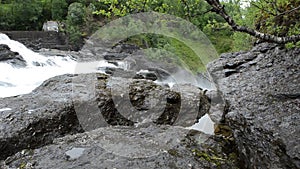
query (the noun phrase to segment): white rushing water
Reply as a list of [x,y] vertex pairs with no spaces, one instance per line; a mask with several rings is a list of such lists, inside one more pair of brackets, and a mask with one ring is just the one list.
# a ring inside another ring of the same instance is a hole
[[10,108],[2,108],[1,107],[0,112],[6,111],[9,111],[13,109]]
[[12,40],[4,34],[0,34],[0,44],[4,44],[8,45],[11,51],[20,53],[19,54],[23,57],[26,62],[27,66],[18,68],[11,65],[5,62],[0,62],[0,97],[7,97],[12,96],[29,93],[43,82],[43,81],[55,76],[58,75],[70,73],[73,73],[77,62],[69,56],[61,57],[63,56],[49,56],[47,57],[32,51],[19,42]]
[[25,67],[15,67],[8,63],[4,62],[0,62],[0,97],[7,97],[30,93],[33,90],[40,85],[44,81],[52,77],[59,75],[66,74],[81,73],[102,72],[97,68],[102,67],[114,67],[116,66],[105,61],[96,62],[95,67],[86,66],[88,68],[87,70],[83,69],[82,72],[77,72],[78,68],[81,64],[85,65],[86,63],[79,63],[71,56],[45,56],[38,53],[34,52],[19,42],[12,40],[6,35],[0,33],[0,44],[5,44],[9,47],[11,51],[20,53],[19,54],[23,57],[26,62],[27,66]]
[[190,127],[188,127],[188,129],[192,129],[197,130],[203,132],[207,134],[214,135],[214,127],[215,123],[213,122],[208,114],[206,114],[202,117],[201,117],[197,123]]

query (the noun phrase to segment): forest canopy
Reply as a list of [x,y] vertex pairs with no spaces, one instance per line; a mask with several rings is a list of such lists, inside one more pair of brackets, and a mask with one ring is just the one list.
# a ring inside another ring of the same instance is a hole
[[[195,25],[207,35],[219,53],[249,49],[257,39],[245,33],[233,31],[234,27],[220,14],[220,10],[224,10],[238,25],[245,26],[259,32],[276,36],[291,36],[300,34],[300,0],[251,0],[247,1],[237,0],[226,0],[220,1],[221,5],[219,9],[213,7],[212,3],[207,3],[211,0],[111,0],[0,0],[0,30],[41,30],[44,22],[52,20],[60,22],[62,26],[59,31],[69,34],[70,41],[75,43],[95,32],[100,27],[112,20],[126,15],[140,12],[153,11],[174,15],[186,19]],[[134,37],[134,41],[143,46],[159,42],[162,38],[164,43],[172,43],[172,40],[157,36],[157,37],[143,35],[140,38]],[[299,42],[287,43],[287,46],[292,46],[299,45]],[[164,45],[157,44],[155,45],[164,47]],[[217,0],[210,2],[220,2]],[[139,43],[137,39],[140,39]]]

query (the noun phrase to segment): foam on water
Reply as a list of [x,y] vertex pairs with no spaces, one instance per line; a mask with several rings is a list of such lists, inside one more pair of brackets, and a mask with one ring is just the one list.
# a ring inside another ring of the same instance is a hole
[[34,67],[38,62],[41,65],[52,65],[56,61],[52,59],[54,58],[50,58],[44,57],[44,56],[34,52],[33,51],[29,49],[21,43],[18,42],[10,39],[9,38],[8,36],[4,34],[0,34],[0,44],[5,44],[9,47],[11,51],[16,52],[18,52],[24,59],[27,63],[29,68],[30,67]]
[[205,114],[204,116],[199,119],[198,123],[197,123],[190,127],[188,127],[188,129],[192,129],[200,131],[207,134],[214,135],[214,125],[215,123],[213,122],[208,114]]
[[63,57],[61,56],[44,56],[40,54],[34,52],[27,48],[22,44],[16,41],[9,39],[9,37],[4,34],[0,34],[0,44],[4,44],[8,45],[11,51],[17,52],[23,57],[26,62],[27,66],[23,68],[16,68],[9,64],[4,62],[0,63],[0,97],[7,97],[12,96],[29,93],[38,86],[44,81],[52,77],[59,75],[70,73],[74,73],[74,70],[77,63],[72,57],[68,56]]
[[10,108],[2,108],[1,107],[0,112],[6,111],[9,111],[13,109]]
[[44,81],[52,77],[63,74],[69,73],[73,73],[77,62],[73,58],[68,56],[64,57],[60,56],[52,56],[47,57],[40,54],[34,52],[27,48],[22,44],[16,41],[10,39],[4,34],[0,34],[0,44],[4,44],[8,45],[11,51],[17,52],[23,57],[26,62],[27,66],[23,68],[16,68],[9,64],[4,62],[0,63],[0,82],[3,84],[10,84],[0,86],[0,97],[7,97],[12,96],[29,93],[30,92]]
[[22,68],[17,68],[5,62],[0,62],[0,97],[7,97],[30,93],[33,90],[40,85],[44,81],[52,77],[64,74],[85,73],[89,73],[98,72],[105,73],[98,69],[104,67],[110,67],[114,68],[118,67],[124,69],[128,69],[128,63],[120,61],[117,62],[118,66],[115,65],[105,60],[97,61],[95,62],[79,63],[71,56],[45,56],[41,54],[34,52],[26,47],[22,43],[12,40],[6,35],[0,33],[0,44],[4,44],[9,46],[10,50],[14,52],[18,52],[22,56],[26,62],[27,66]]
[[86,148],[75,148],[77,147],[73,148],[70,150],[66,152],[65,153],[68,158],[70,158],[70,160],[73,160],[78,158],[83,155],[83,153],[85,149]]
[[[37,67],[39,66],[34,67],[16,68],[11,66],[11,65],[4,63],[0,63],[0,73],[1,71],[0,77],[0,81],[11,84],[13,85],[4,87],[0,86],[0,97],[6,97],[11,96],[28,93],[38,86],[44,81],[54,76],[69,73],[73,73],[76,62],[74,61],[68,60],[70,61],[65,61],[61,63],[53,61],[56,63],[56,66],[49,66]],[[6,73],[1,73],[4,72]]]

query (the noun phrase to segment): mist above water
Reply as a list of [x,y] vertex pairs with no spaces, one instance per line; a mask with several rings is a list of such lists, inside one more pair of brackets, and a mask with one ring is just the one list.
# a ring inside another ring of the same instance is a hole
[[210,79],[208,75],[201,74],[195,75],[189,71],[188,71],[184,69],[178,69],[176,72],[172,73],[171,74],[168,78],[161,80],[159,80],[155,81],[159,84],[169,84],[167,85],[171,88],[176,84],[189,84],[195,86],[204,90],[215,90],[216,88],[214,84]]

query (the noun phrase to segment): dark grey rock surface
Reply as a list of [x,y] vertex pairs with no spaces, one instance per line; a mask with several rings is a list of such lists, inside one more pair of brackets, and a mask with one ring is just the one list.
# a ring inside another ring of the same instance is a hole
[[3,44],[0,44],[0,62],[5,62],[10,64],[15,67],[24,67],[26,66],[26,62],[23,57],[16,52],[12,52],[8,46]]
[[27,148],[36,148],[51,143],[54,138],[69,134],[83,131],[80,126],[72,101],[72,75],[64,75],[48,80],[30,94],[7,98],[0,98],[0,108],[9,108],[12,110],[2,111],[0,113],[0,159],[4,159],[8,156]]
[[[54,140],[63,136],[75,134],[87,131],[86,135],[98,128],[104,131],[108,131],[106,135],[112,137],[115,141],[119,138],[112,135],[117,133],[109,133],[109,126],[123,125],[133,127],[129,130],[135,130],[134,126],[144,126],[149,123],[143,130],[151,132],[151,126],[168,125],[174,124],[185,127],[190,126],[196,122],[202,116],[208,112],[209,106],[208,98],[203,94],[201,90],[190,87],[182,92],[182,98],[178,91],[172,91],[168,88],[161,87],[149,80],[138,80],[121,78],[109,79],[108,75],[98,74],[67,75],[57,76],[46,81],[39,87],[29,94],[0,99],[0,108],[9,108],[12,110],[2,110],[0,113],[0,142],[1,160],[6,160],[1,169],[9,166],[16,167],[15,163],[7,162],[16,157],[8,157],[18,152],[22,154],[25,150],[43,152],[39,148],[53,143]],[[54,164],[60,165],[59,161],[52,161],[48,159],[48,163],[44,163],[36,168],[43,167],[50,168]],[[143,162],[136,163],[145,166],[149,165],[153,167],[157,165],[153,157],[148,164],[147,160]],[[126,159],[120,158],[120,161],[116,160],[116,165],[122,166]],[[105,151],[100,149],[95,152],[105,154],[102,160],[107,159]],[[84,160],[96,158],[93,153]],[[177,164],[180,166],[188,166],[189,159],[183,164]],[[124,90],[128,92],[128,100],[124,99],[125,95]],[[122,146],[122,139],[114,146]],[[188,109],[181,111],[180,107],[188,106]],[[71,163],[68,162],[60,167],[63,168]],[[66,137],[66,152],[69,145]],[[52,144],[53,152],[58,147]],[[191,159],[192,165],[196,165],[196,161]],[[39,155],[42,160],[48,158]],[[153,152],[157,153],[161,151],[157,149]],[[198,106],[201,98],[201,108]],[[191,150],[184,150],[189,152],[193,156]],[[180,104],[182,100],[187,104]],[[128,140],[134,144],[135,140]],[[189,113],[194,109],[195,113]],[[169,127],[175,132],[175,128]],[[153,131],[152,135],[157,137]],[[59,168],[59,165],[52,168]],[[156,127],[158,131],[161,128]],[[125,85],[129,86],[128,90]],[[184,115],[184,119],[180,117]],[[101,138],[100,134],[97,138]],[[143,137],[139,139],[147,139]],[[109,166],[110,162],[106,164]]]
[[[233,168],[235,161],[235,156],[230,157],[222,152],[225,142],[198,132],[190,132],[182,127],[166,126],[158,126],[151,125],[139,127],[124,127],[119,126],[115,127],[100,128],[92,131],[74,135],[69,135],[65,137],[54,140],[53,144],[34,150],[24,150],[8,158],[0,164],[4,169],[9,168],[43,168],[56,169],[79,168],[77,169],[88,168],[98,169],[105,168],[166,168],[164,169],[183,168]],[[198,143],[202,139],[204,143]]]
[[227,100],[229,107],[226,111],[225,121],[233,129],[233,133],[238,150],[241,164],[246,168],[300,168],[300,85],[300,49],[291,49],[289,50],[269,44],[261,44],[250,50],[252,51],[227,54],[221,55],[221,58],[209,64],[208,68],[224,98]]

